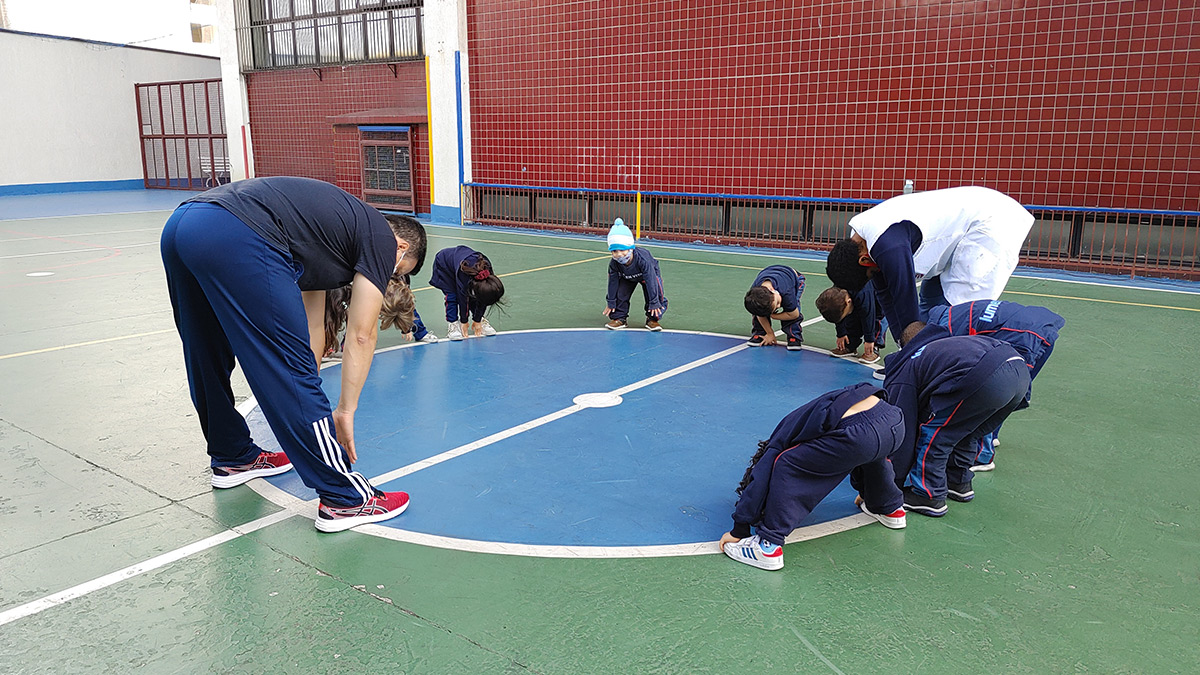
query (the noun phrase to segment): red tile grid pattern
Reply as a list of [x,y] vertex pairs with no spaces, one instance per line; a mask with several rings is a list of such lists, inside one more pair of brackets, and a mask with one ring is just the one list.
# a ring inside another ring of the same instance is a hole
[[[362,186],[362,160],[357,126],[333,125],[331,117],[384,108],[424,109],[426,104],[424,61],[396,63],[396,75],[385,64],[373,64],[322,68],[320,77],[311,69],[256,72],[246,76],[256,176],[288,175],[309,177],[329,181],[360,197]],[[414,177],[418,213],[430,212],[430,192],[428,131],[425,125],[413,126]]]
[[970,183],[991,186],[1027,204],[1075,207],[1200,210],[1200,9],[1193,0],[978,0],[797,1],[579,0],[573,2],[468,0],[473,180],[481,183],[807,197],[882,198],[898,193],[907,178],[921,191]]

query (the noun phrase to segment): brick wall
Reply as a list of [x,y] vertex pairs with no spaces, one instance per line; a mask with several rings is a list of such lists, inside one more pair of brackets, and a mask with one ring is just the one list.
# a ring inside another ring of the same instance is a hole
[[980,183],[1003,191],[1029,205],[1200,210],[1200,12],[1191,1],[980,0],[797,1],[589,0],[571,3],[470,0],[468,7],[474,181],[528,185],[878,199],[898,193],[907,177],[921,190]]
[[[311,177],[331,182],[361,197],[362,182],[357,127],[332,125],[331,117],[390,107],[425,108],[425,74],[423,61],[397,63],[396,75],[384,64],[322,67],[320,77],[311,69],[260,72],[247,74],[247,88],[257,176],[290,175]],[[429,154],[427,125],[414,126],[413,168],[418,213],[430,212]]]

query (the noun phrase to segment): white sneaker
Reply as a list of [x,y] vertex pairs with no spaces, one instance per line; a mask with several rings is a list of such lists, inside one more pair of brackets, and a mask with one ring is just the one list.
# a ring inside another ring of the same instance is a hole
[[419,340],[419,342],[432,344],[433,343],[437,343],[439,340],[439,338],[429,330],[424,337]]
[[[724,553],[732,559],[761,569],[774,571],[780,569],[784,566],[782,547],[761,540],[758,535],[753,535],[735,542],[726,543],[723,547]],[[771,549],[770,553],[764,550],[764,546]]]
[[452,341],[460,341],[465,339],[461,324],[457,322],[450,322],[448,325],[448,331],[447,338]]
[[878,514],[871,511],[867,508],[864,502],[856,500],[862,512],[867,515],[875,519],[889,529],[904,529],[906,526],[906,513],[902,507],[889,514]]
[[481,320],[482,332],[483,336],[488,337],[495,336],[497,332],[490,324],[486,318]]
[[995,469],[995,462],[993,461],[986,464],[980,465],[972,466],[968,469],[972,472],[987,472],[991,471]]

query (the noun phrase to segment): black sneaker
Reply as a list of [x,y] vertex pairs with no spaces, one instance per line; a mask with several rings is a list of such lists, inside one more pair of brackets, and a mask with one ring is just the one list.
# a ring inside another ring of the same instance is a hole
[[798,351],[802,350],[803,343],[801,339],[789,336],[787,339],[787,350],[792,351]]
[[910,487],[905,487],[903,491],[903,506],[906,511],[911,511],[932,517],[940,517],[945,515],[947,511],[945,500],[935,500],[915,491]]
[[975,494],[973,490],[971,481],[960,484],[948,484],[948,497],[953,500],[964,503],[972,500]]
[[751,336],[751,337],[748,341],[748,345],[751,347],[762,347],[764,340],[764,336],[755,334]]

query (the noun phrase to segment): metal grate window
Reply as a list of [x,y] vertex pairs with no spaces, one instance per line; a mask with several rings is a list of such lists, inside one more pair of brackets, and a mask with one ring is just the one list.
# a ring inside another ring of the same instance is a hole
[[367,62],[381,62],[419,59],[423,57],[422,18],[423,0],[240,0],[236,5],[236,21],[242,72]]
[[359,127],[363,161],[363,199],[369,204],[387,210],[415,213],[411,154],[412,140],[409,127]]

